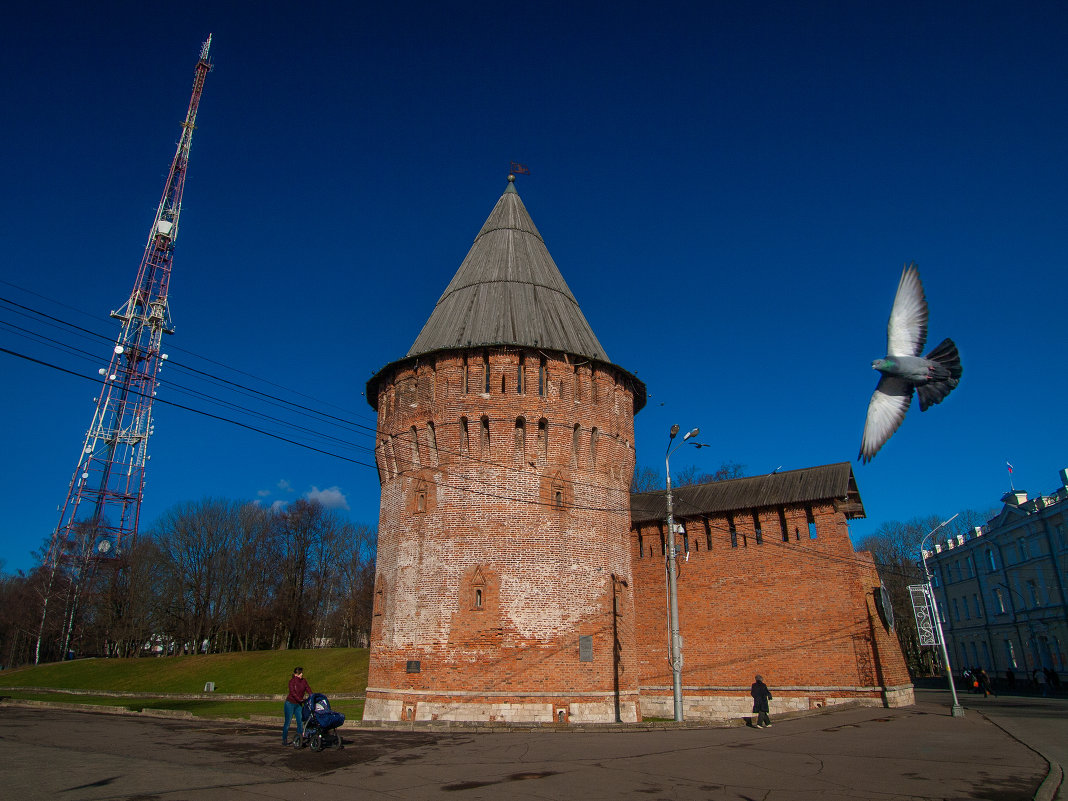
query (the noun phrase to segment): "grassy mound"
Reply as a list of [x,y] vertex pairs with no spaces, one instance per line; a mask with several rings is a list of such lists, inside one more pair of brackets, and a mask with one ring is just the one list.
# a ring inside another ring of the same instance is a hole
[[157,658],[117,659],[87,659],[41,665],[0,672],[0,687],[28,687],[115,692],[175,693],[201,693],[207,682],[214,682],[216,692],[246,695],[279,695],[285,693],[293,668],[298,665],[304,667],[304,675],[314,691],[327,694],[363,694],[366,688],[368,660],[368,649],[347,649],[340,648],[234,653]]

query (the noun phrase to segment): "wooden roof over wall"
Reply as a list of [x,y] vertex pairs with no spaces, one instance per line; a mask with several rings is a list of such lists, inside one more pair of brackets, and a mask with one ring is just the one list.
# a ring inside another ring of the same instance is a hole
[[[866,517],[850,462],[834,464],[721,481],[672,489],[674,515],[679,519],[732,512],[831,501],[849,519]],[[662,490],[631,495],[632,525],[667,519],[666,492]]]

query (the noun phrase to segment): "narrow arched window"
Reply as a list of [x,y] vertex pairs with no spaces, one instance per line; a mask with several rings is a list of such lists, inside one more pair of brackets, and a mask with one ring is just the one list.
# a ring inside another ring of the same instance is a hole
[[418,435],[416,426],[412,425],[410,430],[411,442],[411,467],[416,468],[420,468],[420,457],[418,443]]
[[553,509],[557,511],[563,511],[566,503],[564,485],[562,480],[559,476],[555,476],[552,482],[550,489],[551,504]]
[[480,609],[482,606],[483,598],[483,594],[482,589],[478,588],[475,591],[475,607]]
[[483,351],[483,393],[488,394],[490,393],[490,364],[488,351]]
[[425,481],[420,480],[416,482],[414,489],[415,501],[415,513],[420,514],[425,513],[427,506],[427,485]]
[[461,455],[467,455],[469,452],[469,432],[468,419],[465,417],[460,417],[460,451]]
[[523,394],[525,390],[524,382],[525,358],[524,354],[520,354],[518,363],[517,372],[516,390],[517,394]]
[[599,431],[597,427],[593,427],[590,436],[590,460],[592,465],[596,466],[597,462],[597,451],[599,436]]
[[580,432],[580,425],[576,423],[573,428],[573,457],[577,463],[579,454]]
[[574,400],[577,402],[581,400],[581,386],[580,382],[579,369],[576,364],[573,368],[573,384],[572,391]]
[[436,466],[438,461],[438,456],[435,427],[433,421],[428,421],[427,426],[427,432],[429,459],[429,464]]
[[539,396],[546,396],[547,392],[547,366],[546,359],[543,355],[539,360],[539,377],[538,392]]
[[525,458],[526,437],[525,419],[522,417],[517,417],[515,423],[514,442],[517,458]]
[[489,420],[487,416],[483,415],[480,422],[480,446],[483,456],[488,455],[490,448],[490,435]]
[[546,418],[540,418],[538,425],[538,440],[537,444],[539,452],[543,457],[547,457],[548,441],[547,443],[548,431],[548,423]]
[[467,354],[463,355],[462,374],[462,392],[466,395],[469,391],[469,363]]

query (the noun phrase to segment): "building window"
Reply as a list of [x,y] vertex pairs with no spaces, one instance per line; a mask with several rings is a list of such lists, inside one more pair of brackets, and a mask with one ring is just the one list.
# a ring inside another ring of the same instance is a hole
[[419,453],[417,428],[413,425],[410,430],[411,442],[411,466],[414,468],[420,468],[420,457]]
[[576,463],[577,464],[579,452],[580,432],[580,425],[576,423],[573,428],[573,456]]
[[780,508],[778,512],[781,534],[783,542],[789,542],[789,535],[788,524],[784,509]]
[[[964,616],[965,620],[970,620],[971,617],[969,607],[967,596],[963,596],[963,606]],[[954,602],[956,605],[956,600]]]
[[590,436],[590,459],[592,467],[597,465],[597,449],[598,445],[599,431],[597,427],[593,427]]
[[489,355],[488,351],[484,351],[482,356],[483,372],[483,388],[482,390],[484,394],[490,394],[490,368]]
[[738,535],[734,521],[732,516],[728,514],[727,518],[730,536],[731,548],[738,548]]
[[525,458],[526,437],[525,420],[523,417],[517,417],[515,423],[514,442],[516,454],[519,458]]
[[958,601],[956,598],[952,599],[953,611],[953,616],[955,621],[960,622],[960,613]]
[[562,480],[557,474],[551,483],[550,492],[552,508],[556,511],[563,511],[565,507],[565,498],[564,485]]
[[428,449],[429,449],[430,464],[435,465],[437,464],[438,457],[435,427],[433,421],[428,421],[427,426]]
[[481,609],[482,605],[483,598],[483,594],[482,589],[476,587],[475,594],[475,609]]
[[469,367],[468,356],[465,354],[463,358],[462,373],[462,390],[463,394],[467,394],[469,391]]
[[525,391],[524,375],[525,365],[525,356],[520,353],[517,371],[517,375],[516,390],[517,394],[523,394]]
[[547,429],[548,423],[545,418],[540,418],[538,425],[538,449],[543,457],[547,457]]
[[706,544],[706,550],[712,550],[712,536],[709,518],[706,515],[703,519],[705,532]]
[[1027,586],[1031,600],[1031,606],[1037,608],[1040,604],[1040,600],[1036,583],[1034,579],[1027,579]]
[[761,545],[763,542],[763,538],[759,514],[757,511],[753,511],[752,515],[755,534],[756,544]]
[[809,533],[809,539],[817,539],[817,532],[816,525],[813,513],[811,507],[806,507],[806,517]]
[[996,559],[993,549],[989,548],[986,550],[986,554],[989,567],[989,571],[992,572],[997,570]]
[[546,359],[543,355],[539,360],[539,372],[538,395],[544,397],[547,393],[547,368]]
[[644,547],[643,536],[640,530],[638,532],[638,554],[639,558],[644,558]]
[[1018,551],[1020,562],[1025,561],[1029,558],[1027,546],[1025,541],[1023,538],[1019,538],[1017,542],[1018,547]]
[[467,455],[469,451],[469,434],[468,419],[465,417],[460,417],[460,451],[461,455]]
[[480,446],[483,457],[484,456],[488,455],[490,450],[490,434],[489,421],[487,415],[482,415],[480,422]]
[[1007,610],[1005,603],[1004,594],[1000,588],[994,588],[994,597],[998,615],[999,614],[1005,614]]
[[420,514],[426,512],[427,500],[427,485],[425,481],[419,479],[415,486],[415,512]]
[[966,560],[968,568],[969,577],[974,577],[976,573],[974,561],[972,555],[968,555]]
[[1004,640],[1007,662],[1010,668],[1014,669],[1018,669],[1018,667],[1013,644],[1011,640]]
[[581,401],[581,386],[578,366],[576,364],[573,368],[573,397],[576,402]]

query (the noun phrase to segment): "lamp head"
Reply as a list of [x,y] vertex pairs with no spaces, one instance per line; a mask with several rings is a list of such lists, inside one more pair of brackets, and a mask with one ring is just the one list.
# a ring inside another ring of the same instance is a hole
[[699,428],[695,428],[684,435],[684,441],[697,436],[699,433]]
[[671,427],[670,434],[670,438],[673,439],[676,437],[680,429],[680,425],[676,424]]

